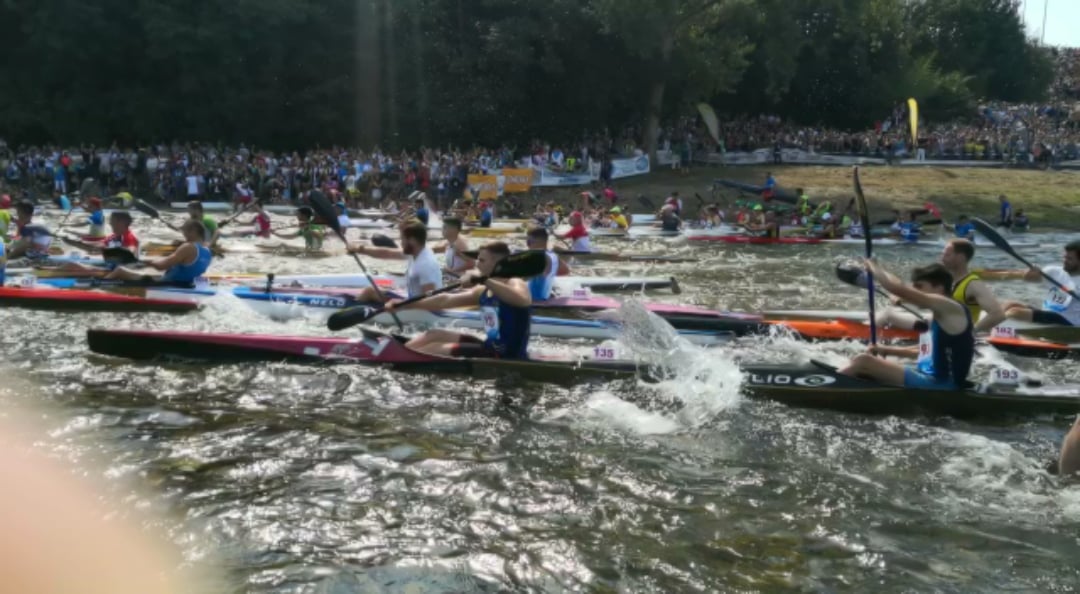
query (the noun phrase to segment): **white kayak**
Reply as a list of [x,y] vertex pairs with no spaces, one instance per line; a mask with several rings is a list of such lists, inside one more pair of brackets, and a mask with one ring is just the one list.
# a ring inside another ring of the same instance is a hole
[[[572,296],[577,289],[586,289],[597,292],[654,290],[669,289],[677,293],[681,291],[677,282],[673,277],[617,277],[585,276],[566,276],[555,278],[554,290],[561,295]],[[340,274],[296,275],[274,275],[274,285],[282,287],[292,286],[317,288],[321,287],[362,288],[370,285],[365,275],[354,273]],[[238,283],[256,284],[267,280],[267,274],[250,273],[248,274],[230,274],[208,275],[207,279],[211,282]],[[389,287],[400,287],[404,285],[404,278],[399,275],[379,275],[373,277],[380,288]]]

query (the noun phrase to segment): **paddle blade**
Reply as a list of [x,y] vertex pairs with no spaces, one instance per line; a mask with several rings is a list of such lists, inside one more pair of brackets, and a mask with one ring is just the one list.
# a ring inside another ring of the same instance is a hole
[[398,246],[395,241],[386,235],[378,234],[371,237],[371,243],[373,246],[387,248],[397,248]]
[[1009,243],[993,226],[986,221],[980,218],[973,218],[971,221],[977,231],[997,247],[1016,258],[1026,263],[1024,259],[1018,256]]
[[545,250],[530,250],[509,255],[498,262],[490,276],[498,278],[528,278],[543,274],[548,262],[548,258]]
[[382,308],[363,305],[352,307],[335,312],[327,319],[327,328],[332,331],[340,331],[361,324],[383,312]]
[[102,250],[102,256],[104,260],[122,265],[132,264],[138,262],[138,259],[133,252],[125,248],[119,247],[113,248],[106,248]]
[[324,193],[318,190],[312,190],[308,196],[308,200],[317,217],[323,220],[325,224],[331,228],[339,237],[345,237],[339,221],[334,207]]
[[847,262],[842,262],[837,264],[835,270],[837,278],[843,282],[850,285],[861,288],[867,288],[867,275],[865,270],[860,266]]
[[133,208],[141,212],[154,219],[160,219],[160,212],[155,208],[141,199],[135,199],[132,204]]

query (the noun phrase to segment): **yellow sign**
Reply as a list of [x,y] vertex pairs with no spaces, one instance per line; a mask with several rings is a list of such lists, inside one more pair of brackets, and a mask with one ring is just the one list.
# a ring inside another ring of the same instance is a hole
[[533,177],[533,170],[529,168],[523,168],[521,169],[503,169],[504,183],[503,189],[504,193],[515,193],[528,192],[531,188]]
[[467,180],[468,186],[472,191],[473,195],[481,200],[495,200],[498,196],[498,180],[496,175],[481,175],[469,174]]

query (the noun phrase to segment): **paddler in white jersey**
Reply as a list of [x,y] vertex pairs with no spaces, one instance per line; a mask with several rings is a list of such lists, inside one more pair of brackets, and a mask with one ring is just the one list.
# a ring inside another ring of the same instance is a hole
[[[967,379],[975,352],[974,329],[968,309],[949,296],[953,286],[953,277],[940,263],[914,269],[912,273],[913,286],[906,285],[872,260],[866,260],[866,268],[882,288],[911,304],[930,310],[934,314],[928,330],[922,334],[918,347],[871,346],[868,352],[856,356],[840,373],[871,379],[883,384],[923,390],[955,390],[969,387]],[[884,359],[889,355],[917,359],[915,367],[906,366]]]
[[[1006,316],[1011,319],[1042,324],[1080,326],[1080,300],[1051,284],[1041,308],[1028,306],[1020,302],[1012,301],[1005,304]],[[1052,265],[1042,268],[1041,272],[1053,279],[1073,292],[1080,293],[1080,240],[1069,243],[1065,246],[1062,266]],[[997,279],[1020,280],[1031,282],[1047,282],[1037,267],[1026,270],[995,272],[992,277]]]
[[543,274],[529,279],[528,283],[531,296],[534,302],[543,301],[551,299],[555,278],[560,275],[567,275],[570,271],[569,266],[559,258],[558,252],[549,249],[549,236],[547,230],[542,227],[534,227],[527,232],[526,239],[527,250],[544,250],[548,260]]
[[456,277],[473,268],[475,264],[474,260],[463,255],[469,250],[468,242],[461,235],[462,221],[456,217],[444,218],[442,229],[444,240],[431,248],[434,253],[444,253],[444,272]]
[[[940,259],[941,263],[953,277],[952,298],[967,307],[975,324],[974,328],[976,333],[986,333],[1006,319],[1005,309],[988,285],[975,273],[971,272],[969,266],[975,255],[975,245],[964,239],[954,239],[947,242]],[[898,308],[889,307],[878,316],[878,323],[896,328],[913,329],[918,328],[918,319],[911,313]]]
[[[431,249],[426,245],[427,237],[427,228],[417,220],[404,223],[400,228],[400,249],[375,247],[362,244],[349,245],[348,251],[381,259],[407,260],[406,282],[407,298],[417,297],[443,287],[442,271]],[[379,302],[379,295],[372,287],[366,287],[357,294],[359,301]],[[383,295],[389,297],[401,296],[384,292]]]

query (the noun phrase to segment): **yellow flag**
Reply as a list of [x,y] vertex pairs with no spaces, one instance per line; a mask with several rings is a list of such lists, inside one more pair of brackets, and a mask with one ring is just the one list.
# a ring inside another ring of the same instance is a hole
[[918,142],[918,106],[917,101],[913,98],[909,98],[908,101],[910,124],[912,143],[913,147],[917,148]]
[[718,119],[713,109],[707,103],[699,103],[697,107],[711,135],[716,143],[719,144],[719,128]]

